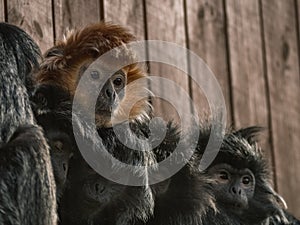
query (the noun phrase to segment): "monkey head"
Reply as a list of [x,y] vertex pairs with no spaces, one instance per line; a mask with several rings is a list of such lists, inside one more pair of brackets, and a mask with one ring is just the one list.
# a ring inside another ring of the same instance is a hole
[[[99,213],[106,207],[110,204],[112,205],[114,201],[116,201],[125,190],[125,186],[119,185],[113,182],[108,180],[101,176],[89,166],[81,156],[77,155],[71,160],[69,181],[70,183],[63,201],[63,204],[70,203],[72,207],[66,207],[69,213],[74,214],[70,217],[77,217],[76,214],[80,214],[80,220],[84,221]],[[73,198],[77,195],[76,199]],[[73,218],[68,218],[71,220]]]
[[143,187],[135,187],[118,184],[103,177],[91,168],[80,155],[74,154],[74,156],[71,160],[70,165],[70,169],[68,177],[69,181],[67,188],[61,201],[60,213],[62,224],[72,224],[76,225],[83,224],[131,224],[132,221],[140,219],[149,214],[151,210],[149,205],[146,193],[149,192]]
[[234,168],[228,164],[218,164],[208,169],[208,175],[216,182],[211,184],[215,192],[215,196],[217,201],[228,209],[234,213],[240,214],[241,213],[248,209],[248,199],[251,199],[253,197],[255,189],[255,178],[252,172],[248,168],[242,169],[238,169]]
[[[96,90],[90,87],[95,83],[99,83],[105,74],[101,71],[90,68],[99,57],[108,51],[136,40],[134,36],[124,28],[120,26],[107,23],[97,23],[76,31],[70,32],[66,39],[57,43],[54,47],[50,48],[45,54],[39,69],[35,75],[35,82],[38,84],[48,84],[57,85],[69,93],[71,98],[74,97],[79,81],[83,75],[89,77],[92,84],[88,84],[84,89],[79,99],[81,105],[83,109],[89,108],[88,105],[92,104],[88,93],[89,89]],[[137,63],[130,64],[134,55],[133,51],[127,49],[121,53],[117,50],[110,59],[103,62],[110,72],[115,70],[117,62],[126,62],[130,63],[112,74],[107,74],[111,77],[105,83],[101,90],[95,107],[96,121],[98,127],[107,127],[111,126],[111,118],[112,114],[121,121],[127,120],[140,119],[147,117],[150,110],[148,99],[144,97],[147,90],[147,82],[141,82],[144,84],[138,85],[128,85],[141,78],[145,78],[146,76],[141,65]],[[133,99],[139,99],[136,103],[132,105]],[[130,109],[127,108],[133,105]],[[125,86],[129,88],[124,89]]]
[[210,166],[205,172],[205,174],[215,196],[217,205],[221,212],[225,212],[244,224],[259,224],[271,216],[278,215],[284,222],[283,208],[285,203],[281,197],[273,190],[270,175],[268,164],[261,150],[258,146],[255,137],[262,128],[256,127],[249,127],[238,131],[229,133],[225,136],[218,155]]

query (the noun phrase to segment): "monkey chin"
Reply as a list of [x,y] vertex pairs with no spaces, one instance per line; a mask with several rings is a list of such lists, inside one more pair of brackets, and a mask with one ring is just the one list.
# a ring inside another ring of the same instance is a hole
[[225,206],[222,206],[232,213],[236,215],[243,215],[248,208],[248,207],[249,206],[242,203],[234,202],[230,204],[228,203],[223,205]]
[[129,103],[128,105],[128,100],[124,99],[126,100],[122,101],[120,105],[113,110],[111,111],[107,110],[103,110],[97,111],[95,115],[95,119],[96,127],[99,128],[108,128],[114,126],[112,125],[120,124],[126,122],[143,121],[150,120],[151,116],[152,106],[147,99],[144,99],[137,102],[132,109],[131,109],[127,107],[131,105]]

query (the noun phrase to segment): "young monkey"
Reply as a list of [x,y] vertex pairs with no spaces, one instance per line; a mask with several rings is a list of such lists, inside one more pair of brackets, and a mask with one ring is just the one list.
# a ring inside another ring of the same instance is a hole
[[[93,67],[93,63],[103,54],[117,47],[127,44],[136,40],[135,36],[119,25],[115,25],[101,22],[96,24],[90,25],[82,29],[71,32],[63,41],[59,41],[56,45],[48,50],[45,54],[39,69],[35,75],[35,80],[38,85],[55,85],[60,87],[69,92],[71,98],[75,96],[76,89],[80,79],[83,75],[87,76],[92,81],[99,82],[103,76],[99,70],[95,69],[90,69],[89,66]],[[126,92],[122,91],[124,87],[141,78],[147,77],[138,63],[134,63],[126,66],[111,75],[109,73],[110,78],[105,83],[98,96],[95,109],[96,116],[95,117],[97,127],[108,127],[112,126],[111,119],[112,114],[119,121],[140,119],[147,118],[150,112],[150,107],[147,97],[147,82],[145,81],[140,85],[136,85],[126,88]],[[133,53],[127,49],[124,51],[115,52],[112,60],[106,60],[105,65],[109,70],[113,71],[115,66],[113,62],[132,62]],[[80,105],[85,110],[91,103],[89,93],[85,96],[80,96]],[[131,105],[135,98],[137,102]],[[131,109],[127,108],[133,105]],[[89,87],[85,89],[93,89]]]

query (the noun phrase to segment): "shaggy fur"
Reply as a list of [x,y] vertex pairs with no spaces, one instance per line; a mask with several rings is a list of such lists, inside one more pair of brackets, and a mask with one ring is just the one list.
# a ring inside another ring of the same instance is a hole
[[[35,74],[35,79],[38,84],[54,84],[61,87],[70,93],[71,97],[74,96],[78,82],[85,69],[94,61],[104,53],[112,49],[126,44],[136,40],[136,38],[124,28],[120,26],[107,23],[100,23],[91,25],[79,30],[71,32],[64,41],[59,41],[56,45],[47,51],[42,62],[39,71]],[[145,91],[147,88],[147,82],[144,82],[143,86],[138,88],[126,89],[125,97],[119,105],[117,112],[114,112],[119,120],[122,121],[128,118],[124,115],[130,102],[138,96],[144,95]],[[150,109],[147,99],[137,102],[134,107],[130,112],[129,120],[140,119],[148,116]],[[123,72],[127,75],[127,85],[138,79],[146,77],[140,65],[136,64],[132,64],[123,68]],[[101,115],[96,113],[96,121],[99,126],[111,126],[111,121]],[[133,57],[129,50],[129,53],[117,55],[115,60],[127,61],[128,59]],[[81,101],[81,105],[85,108],[89,99],[86,95]],[[111,62],[107,62],[108,66],[114,66]]]
[[[95,127],[91,126],[88,120],[83,122],[75,112],[73,116],[75,129],[73,129],[71,121],[72,117],[70,97],[68,93],[60,87],[47,84],[38,87],[33,96],[33,101],[34,109],[38,123],[45,129],[45,134],[50,144],[53,140],[49,136],[50,133],[66,134],[71,142],[72,150],[74,157],[70,159],[68,166],[69,168],[67,179],[63,182],[59,182],[61,173],[57,173],[61,167],[59,163],[62,159],[53,155],[53,149],[51,149],[52,160],[54,168],[54,174],[56,179],[59,199],[59,211],[61,224],[118,224],[122,225],[131,223],[131,221],[140,220],[144,221],[152,214],[153,208],[153,199],[151,190],[147,182],[147,166],[153,164],[155,159],[152,153],[148,151],[150,147],[147,143],[143,144],[134,140],[134,136],[129,134],[128,130],[123,130],[119,133],[126,135],[125,139],[128,144],[132,144],[143,151],[132,150],[121,143],[114,132],[113,128],[102,128],[95,131]],[[121,164],[114,164],[102,153],[107,152],[120,161],[129,165],[142,166],[146,166],[129,171],[136,175],[137,179],[142,179],[145,183],[145,187],[133,187],[116,184],[112,185],[113,182],[108,181],[95,172],[84,160],[76,145],[73,133],[74,131],[86,145],[86,149],[93,149],[99,153],[97,160],[107,163],[112,172],[117,174],[119,170],[123,169]],[[99,192],[99,185],[106,187],[110,190],[108,193]],[[140,137],[145,134],[137,129],[134,133]],[[96,131],[103,140],[100,140],[95,137]],[[106,149],[99,148],[102,144]],[[55,99],[50,97],[55,95]],[[79,196],[75,199],[74,200],[74,196]]]
[[[255,140],[256,134],[262,129],[258,127],[250,127],[234,132],[229,132],[224,139],[220,150],[216,158],[210,166],[222,163],[228,164],[237,169],[242,169],[247,168],[251,170],[255,177],[255,192],[253,198],[249,200],[249,208],[241,214],[234,214],[229,212],[226,207],[216,202],[218,211],[216,213],[212,212],[207,214],[203,224],[242,224],[246,225],[257,224],[265,224],[270,216],[277,216],[284,225],[286,221],[283,210],[282,198],[273,190],[270,175],[270,171],[267,162]],[[208,135],[201,135],[197,152],[201,158],[208,139]],[[207,182],[214,182],[205,171],[200,171],[199,176],[207,177]],[[228,217],[230,223],[223,219]],[[198,161],[196,156],[194,160]]]
[[56,213],[55,186],[50,159],[49,149],[41,129],[35,123],[26,88],[26,81],[31,78],[29,74],[33,67],[37,66],[39,55],[39,50],[37,46],[27,34],[22,30],[12,25],[0,23],[0,203],[0,224],[15,225],[56,225]]
[[44,130],[47,141],[50,147],[50,153],[56,185],[56,190],[57,200],[59,200],[65,188],[68,173],[69,161],[76,148],[71,121],[71,106],[70,97],[68,93],[57,86],[47,85],[40,85],[34,92],[31,101],[37,122]]
[[[139,220],[146,221],[153,211],[153,198],[151,190],[147,182],[147,166],[152,164],[154,159],[148,144],[142,144],[134,140],[134,136],[129,134],[128,130],[123,130],[122,134],[126,135],[126,140],[127,144],[132,144],[144,151],[139,151],[133,150],[120,142],[112,128],[102,128],[98,130],[98,134],[102,138],[101,142],[105,149],[99,149],[100,143],[93,136],[93,132],[88,125],[83,124],[78,121],[82,135],[82,141],[87,142],[87,149],[93,146],[98,153],[100,158],[94,159],[98,162],[107,164],[111,169],[112,173],[117,175],[119,170],[123,169],[121,164],[114,164],[104,155],[100,153],[106,151],[121,162],[131,165],[144,167],[138,167],[130,172],[134,174],[139,179],[144,180],[145,184],[143,187],[136,187],[126,186],[119,184],[114,184],[102,177],[89,167],[79,153],[71,160],[68,185],[61,202],[61,206],[62,224],[118,224],[116,225],[130,224],[134,221]],[[109,190],[108,192],[98,193],[99,185]],[[75,201],[74,196],[80,196]]]
[[[213,213],[216,210],[214,197],[204,177],[199,176],[198,171],[193,168],[193,163],[188,163],[188,159],[185,158],[185,153],[176,155],[171,163],[186,162],[187,164],[175,174],[166,180],[151,186],[154,196],[154,212],[147,222],[140,222],[136,224],[157,225],[179,225],[183,224],[190,225],[201,225],[203,218],[210,209]],[[166,135],[162,142],[158,146],[153,149],[153,151],[158,162],[162,161],[174,153],[175,148],[179,146],[179,141],[182,135],[184,136],[180,147],[186,150],[187,152],[192,150],[190,148],[189,135],[182,133],[175,123],[169,122],[167,125]],[[150,135],[147,123],[138,125],[143,128],[147,137]],[[154,123],[151,127],[159,127],[159,124]]]

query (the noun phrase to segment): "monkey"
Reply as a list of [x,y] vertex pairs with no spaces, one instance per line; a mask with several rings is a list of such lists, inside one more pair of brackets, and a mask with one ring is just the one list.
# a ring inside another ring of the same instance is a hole
[[[61,220],[63,225],[68,224],[143,224],[152,219],[152,208],[148,208],[154,203],[144,202],[148,201],[141,187],[130,187],[114,183],[102,177],[89,167],[80,154],[73,158],[70,165],[69,184],[62,200],[61,213],[62,217]],[[160,162],[171,154],[176,147],[180,137],[179,127],[174,122],[169,122],[166,126],[166,134],[163,140],[158,146],[153,149],[155,156],[155,162]],[[118,150],[114,156],[124,162],[129,162],[132,158],[137,159],[140,157],[130,155],[130,150],[119,141],[111,128],[98,129],[98,134],[102,137],[104,145],[109,149]],[[168,180],[151,185],[151,194],[160,199],[156,205],[160,206],[164,204],[164,200],[168,198],[172,201],[179,193],[177,190],[179,180],[172,181]],[[151,131],[149,127],[148,121],[138,122],[130,124],[132,132],[139,137],[151,139]],[[190,167],[186,167],[176,178],[183,176],[188,182]],[[154,121],[150,127],[155,131],[161,128],[159,121]],[[198,205],[199,199],[195,199],[187,196],[188,200],[180,202],[184,205],[189,200]],[[194,183],[190,182],[188,195],[193,195],[194,189]],[[192,211],[191,215],[185,216],[187,222],[194,214],[198,214],[198,209]],[[122,132],[126,137],[126,142],[131,142],[129,132]],[[175,201],[178,210],[173,215],[177,218],[180,211],[179,204]],[[187,207],[186,211],[192,210],[194,206],[191,202]],[[199,192],[199,198],[202,199],[203,194]],[[149,214],[146,219],[141,214]],[[73,196],[80,196],[75,201]],[[165,195],[168,192],[167,197],[160,198]],[[157,224],[155,220],[150,224]],[[198,180],[198,175],[193,178]],[[169,216],[160,215],[164,218]],[[148,146],[141,146],[147,149]],[[168,191],[170,186],[172,191]],[[207,198],[204,193],[203,198]],[[126,155],[130,156],[127,160]],[[156,141],[155,137],[152,141]]]
[[[270,170],[267,161],[263,155],[262,150],[258,147],[256,139],[257,133],[261,131],[261,127],[248,127],[237,131],[226,134],[221,146],[219,153],[210,166],[205,171],[199,171],[199,176],[205,177],[206,183],[210,186],[216,201],[217,212],[208,212],[203,220],[203,224],[243,224],[247,225],[254,224],[268,224],[269,218],[276,216],[282,224],[286,224],[287,220],[284,214],[284,202],[280,196],[273,190],[270,178]],[[196,153],[202,155],[206,144],[205,135],[199,139]],[[224,217],[232,220],[230,223],[224,222]],[[193,162],[199,162],[198,159]]]
[[[99,174],[89,166],[78,151],[71,160],[68,178],[68,185],[61,200],[60,212],[62,225],[69,224],[131,224],[137,220],[145,221],[151,215],[153,208],[152,192],[146,182],[144,186],[128,186],[111,181]],[[120,161],[132,165],[139,165],[144,166],[150,163],[152,155],[139,151],[133,150],[122,143],[115,134],[113,128],[102,128],[98,130],[99,135],[102,139],[103,144],[107,152]],[[147,174],[143,167],[134,171],[139,178],[146,179]],[[126,137],[126,143],[135,142],[132,136],[125,129],[123,133]],[[140,149],[149,149],[148,143],[136,142]],[[118,176],[118,165],[111,165],[112,173]],[[136,131],[137,135],[142,135],[142,132]],[[91,131],[85,131],[84,134],[88,134]],[[75,201],[74,196],[79,196]],[[85,129],[91,129],[87,125]],[[87,139],[86,135],[83,139]],[[104,158],[102,160],[110,160]]]
[[[43,85],[49,84],[56,85],[69,92],[71,98],[73,98],[80,78],[84,75],[90,77],[94,83],[99,82],[103,76],[102,72],[92,66],[94,61],[108,51],[136,40],[135,36],[131,34],[128,30],[120,26],[109,23],[99,22],[101,23],[92,24],[76,31],[70,32],[66,39],[58,42],[44,54],[44,58],[38,71],[34,74],[34,78],[36,85],[42,84]],[[97,101],[95,109],[96,113],[95,117],[97,127],[108,127],[112,126],[111,116],[115,115],[118,121],[144,119],[149,117],[151,107],[147,98],[139,101],[134,105],[132,109],[128,109],[134,99],[147,93],[147,82],[143,82],[139,87],[134,87],[126,88],[124,93],[122,89],[140,78],[147,78],[142,65],[135,63],[124,67],[112,74],[100,92]],[[127,61],[133,57],[131,52],[122,54],[120,52],[115,54],[115,58],[106,63],[109,71],[114,69],[114,62]],[[89,94],[82,95],[79,101],[83,109],[84,109],[91,104]],[[129,119],[125,114],[130,110]],[[84,89],[91,89],[90,85]]]
[[38,66],[38,62],[40,58],[40,51],[37,45],[27,33],[16,26],[5,23],[0,23],[0,128],[0,220],[0,224],[21,225],[41,225],[39,224],[55,225],[57,220],[56,207],[55,184],[51,166],[49,148],[41,128],[36,124],[29,99],[29,93],[30,82],[26,83],[30,78],[31,71]]
[[[95,83],[100,81],[102,75],[99,70],[93,68],[93,63],[99,56],[115,47],[134,41],[136,38],[125,29],[119,26],[106,23],[100,23],[89,26],[71,34],[65,41],[58,42],[55,46],[47,51],[41,64],[39,69],[35,75],[36,87],[56,86],[68,92],[70,102],[72,102],[78,82],[82,76],[89,76]],[[111,113],[118,116],[126,119],[120,121],[127,120],[125,113],[133,98],[140,95],[146,88],[146,84],[139,87],[137,90],[128,88],[130,84],[140,78],[146,78],[145,74],[139,64],[135,63],[120,69],[109,77],[99,95],[96,104],[96,122],[99,134],[104,139],[104,143],[114,157],[123,162],[131,164],[147,164],[147,154],[134,151],[123,147],[119,147],[119,143],[115,142],[115,136],[112,129],[100,129],[112,126]],[[131,188],[127,189],[126,194],[131,193],[132,198],[128,198],[129,201],[137,201],[138,203],[131,207],[127,206],[120,210],[116,207],[108,206],[117,209],[115,210],[120,216],[117,222],[122,224],[122,220],[129,220],[134,217],[145,219],[152,209],[151,194],[147,184],[145,187]],[[141,120],[148,119],[148,113],[151,109],[147,99],[137,102],[130,112],[129,121]],[[63,192],[66,197],[63,197],[61,202],[64,206],[69,192],[71,194],[74,187],[76,192],[76,186],[72,179],[67,178],[69,188]],[[83,109],[88,108],[90,96],[81,94],[80,102]],[[57,99],[56,92],[46,91],[51,97],[49,99]],[[87,130],[81,137],[86,137],[93,131],[85,126]],[[116,60],[126,61],[131,55],[125,55]],[[141,174],[141,179],[144,179],[145,171],[137,171]],[[114,66],[111,62],[107,62],[108,67]],[[102,221],[102,217],[98,216],[98,221]],[[62,222],[65,217],[61,212]],[[121,213],[118,211],[127,211],[127,213]],[[126,85],[126,92],[122,91]],[[39,110],[41,114],[44,114],[43,110]],[[46,124],[43,129],[48,129]],[[63,210],[68,207],[62,206]],[[135,197],[133,189],[137,194]],[[82,222],[86,219],[82,217]],[[78,118],[78,124],[81,124]],[[71,205],[72,208],[77,205]],[[142,199],[146,199],[140,200],[138,196]]]
[[[125,191],[126,186],[120,185],[106,179],[93,170],[80,155],[79,155],[71,160],[70,175],[69,179],[70,181],[69,189],[65,193],[63,203],[64,204],[61,208],[61,218],[62,224],[95,224],[96,217],[98,217],[98,224],[108,224],[112,223],[117,215],[113,215],[119,207],[121,212],[124,202],[122,204],[122,195],[126,196]],[[112,205],[116,205],[114,210]]]
[[40,85],[34,89],[31,99],[31,102],[37,123],[44,129],[44,133],[50,148],[50,154],[56,186],[56,194],[58,204],[66,185],[70,159],[73,155],[75,147],[75,141],[73,137],[73,132],[71,124],[71,103],[69,99],[70,98],[68,93],[56,85]]
[[[170,177],[158,183],[152,184],[151,187],[154,197],[154,211],[147,221],[137,221],[134,225],[178,225],[182,224],[195,225],[203,225],[202,221],[205,214],[209,211],[216,212],[215,200],[212,192],[206,181],[206,178],[199,175],[198,171],[193,168],[193,163],[189,161],[194,159],[184,158],[187,156],[179,154],[178,157],[174,157],[174,164],[184,160],[185,164],[179,171]],[[155,155],[157,163],[167,159],[171,154],[175,154],[175,148],[180,147],[187,151],[192,151],[190,141],[189,134],[182,131],[176,123],[171,121],[167,123],[166,134],[162,142],[156,147],[152,149]],[[146,135],[148,125],[139,124],[139,126],[146,129]],[[183,135],[183,138],[181,146],[179,146],[179,141]],[[152,124],[155,128],[159,124]]]
[[[200,170],[200,161],[210,136],[210,125],[202,125],[198,128],[200,132],[195,151],[188,163],[168,180],[162,192],[158,193],[154,192],[154,212],[147,222],[138,221],[138,225],[144,224],[149,225],[175,225],[179,224],[200,225],[214,224],[219,225],[244,225],[257,224],[261,225],[272,224],[289,224],[287,220],[287,215],[284,210],[284,202],[278,194],[272,189],[270,178],[270,173],[267,162],[257,144],[255,140],[256,135],[261,129],[257,127],[251,127],[239,130],[235,132],[228,132],[225,136],[218,154],[211,165],[205,170]],[[167,143],[166,145],[160,145],[161,149],[156,149],[157,152],[167,152],[171,149]],[[168,142],[175,143],[180,138],[176,135],[170,136]],[[186,141],[188,149],[189,137]],[[157,155],[163,159],[165,155]],[[296,220],[290,219],[292,224]],[[221,137],[220,133],[216,135]]]

